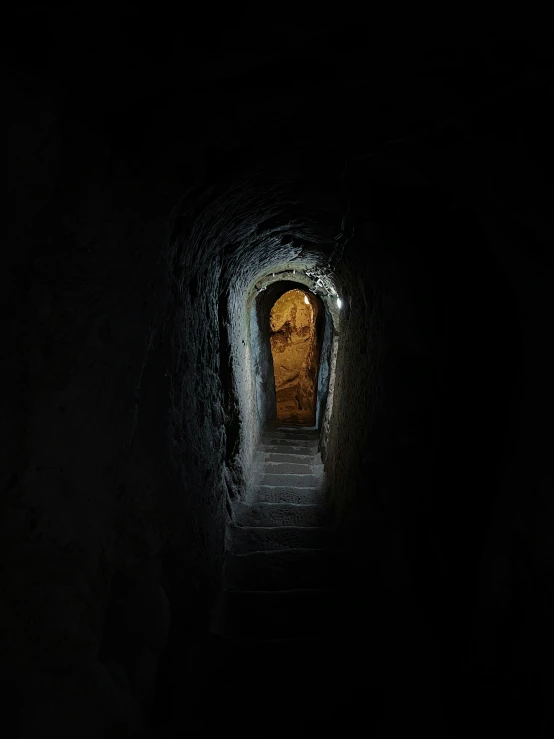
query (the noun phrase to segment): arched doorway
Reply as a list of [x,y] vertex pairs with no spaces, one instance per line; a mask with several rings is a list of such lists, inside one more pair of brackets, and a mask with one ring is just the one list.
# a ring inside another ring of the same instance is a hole
[[320,337],[317,329],[319,304],[309,292],[299,289],[290,289],[277,299],[270,312],[270,338],[274,375],[277,422],[286,425],[314,426],[316,422],[317,388],[320,352]]

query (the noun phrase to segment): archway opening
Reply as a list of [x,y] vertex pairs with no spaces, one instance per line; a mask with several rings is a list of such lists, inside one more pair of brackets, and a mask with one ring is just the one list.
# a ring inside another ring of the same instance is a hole
[[299,289],[293,289],[286,292],[275,301],[270,313],[270,340],[274,374],[277,422],[284,425],[314,426],[316,422],[317,393],[319,362],[321,350],[318,328],[319,306],[316,300],[306,291]]

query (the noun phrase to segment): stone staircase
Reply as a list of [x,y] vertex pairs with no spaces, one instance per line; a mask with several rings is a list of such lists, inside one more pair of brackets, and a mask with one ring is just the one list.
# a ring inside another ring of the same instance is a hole
[[[395,739],[406,734],[396,723],[411,715],[408,705],[397,705],[398,686],[402,683],[405,657],[395,645],[406,628],[404,613],[396,609],[396,619],[389,620],[391,612],[376,581],[365,578],[356,582],[352,561],[343,553],[323,502],[325,482],[316,432],[304,429],[266,428],[257,452],[257,471],[244,502],[236,503],[228,530],[222,587],[213,611],[210,630],[174,643],[169,652],[177,666],[162,686],[163,701],[155,737],[216,736],[237,733],[244,739],[267,737],[357,736],[361,731],[378,739]],[[177,641],[182,631],[174,630]]]
[[[238,702],[248,696],[252,735],[259,733],[261,718],[269,719],[264,736],[309,735],[315,726],[326,727],[330,721],[329,706],[325,706],[325,692],[332,690],[334,708],[349,701],[341,692],[346,688],[338,666],[345,660],[340,590],[341,576],[341,559],[323,502],[324,474],[318,447],[318,432],[300,429],[265,429],[257,454],[257,474],[245,501],[235,505],[235,520],[229,527],[222,588],[213,616],[212,632],[227,644],[228,663],[233,665],[233,684],[227,697],[232,701],[233,690]],[[245,735],[250,736],[248,727],[244,726]]]
[[271,639],[313,636],[325,630],[325,619],[318,616],[329,609],[328,602],[340,575],[339,557],[333,546],[333,532],[327,525],[327,515],[323,504],[324,482],[323,467],[318,449],[318,432],[295,429],[265,429],[257,455],[255,478],[245,502],[235,504],[235,520],[228,531],[228,548],[224,564],[223,587],[214,620],[214,633],[233,639],[250,640],[260,638]]
[[424,726],[428,736],[451,736],[447,731],[431,732],[438,700],[429,687],[429,671],[434,664],[428,644],[409,610],[381,585],[377,570],[359,577],[355,562],[343,552],[324,505],[324,478],[316,433],[307,429],[265,429],[257,454],[257,473],[244,501],[235,504],[233,520],[229,526],[221,592],[212,613],[211,627],[186,634],[178,627],[173,630],[174,639],[166,656],[173,664],[159,689],[160,700],[156,729],[152,736],[158,739],[189,736],[210,737],[237,733],[244,739],[270,737],[370,736],[376,739],[394,739],[410,734],[415,726]]

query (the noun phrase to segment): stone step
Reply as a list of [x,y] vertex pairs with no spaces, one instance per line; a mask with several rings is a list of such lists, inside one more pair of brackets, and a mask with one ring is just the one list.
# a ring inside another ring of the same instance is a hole
[[292,462],[276,462],[269,460],[265,460],[263,468],[264,474],[304,475],[312,475],[312,464],[305,462],[300,462],[296,463]]
[[260,456],[270,454],[284,454],[297,456],[305,456],[314,459],[320,459],[320,454],[316,448],[312,449],[307,447],[275,445],[263,445],[258,448],[257,452]]
[[224,587],[236,590],[287,590],[309,588],[313,589],[332,587],[339,581],[339,564],[337,554],[329,550],[300,548],[271,551],[261,551],[244,554],[228,554],[225,560],[223,574]]
[[234,509],[237,525],[251,527],[276,527],[285,526],[316,527],[325,526],[329,517],[328,511],[320,504],[274,503],[263,502],[250,505],[243,503],[236,503]]
[[308,455],[301,453],[297,453],[265,452],[258,452],[260,459],[266,464],[270,462],[273,463],[280,463],[307,464],[311,466],[315,464],[321,464],[321,460],[319,454],[313,455]]
[[318,447],[318,441],[316,440],[301,439],[281,438],[273,436],[263,436],[260,441],[261,446],[294,447],[303,447],[304,449],[315,450],[317,451]]
[[281,591],[223,590],[220,593],[214,612],[212,622],[212,632],[230,638],[240,639],[317,638],[324,636],[331,629],[337,628],[336,616],[340,611],[339,599],[334,591],[309,589]]
[[307,504],[321,503],[323,499],[323,494],[319,486],[307,487],[297,487],[282,485],[271,485],[261,484],[256,486],[251,495],[253,504],[258,503],[272,503],[276,504],[280,503]]
[[261,437],[270,436],[276,438],[296,439],[319,440],[320,435],[319,431],[291,430],[280,428],[267,428],[262,430]]
[[319,479],[313,474],[286,474],[268,473],[264,470],[260,481],[260,485],[294,487],[317,487],[319,483]]
[[270,423],[266,424],[265,429],[271,429],[275,428],[279,430],[289,431],[296,432],[310,432],[320,434],[320,429],[314,425],[311,426],[303,424],[289,424],[282,422],[278,422],[276,423]]
[[249,527],[231,526],[230,531],[230,551],[236,554],[244,554],[257,551],[268,551],[291,548],[316,548],[332,547],[335,537],[334,533],[330,528],[316,527],[282,526],[278,527]]

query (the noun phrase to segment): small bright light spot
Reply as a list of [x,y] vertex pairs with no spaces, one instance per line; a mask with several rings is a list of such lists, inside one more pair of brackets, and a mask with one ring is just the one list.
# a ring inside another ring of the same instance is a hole
[[337,306],[340,310],[342,303],[341,298],[337,297]]
[[308,295],[304,295],[304,300],[305,304],[308,304],[309,306],[309,300],[307,296]]

